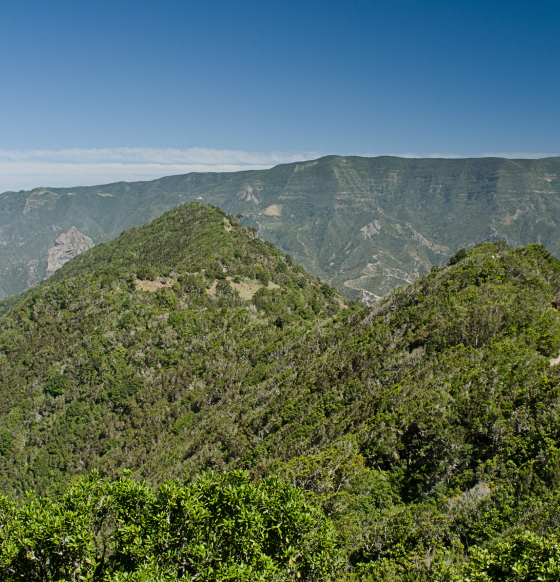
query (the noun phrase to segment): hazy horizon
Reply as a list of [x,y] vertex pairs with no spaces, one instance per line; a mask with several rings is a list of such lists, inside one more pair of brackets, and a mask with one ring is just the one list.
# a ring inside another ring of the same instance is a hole
[[0,98],[0,191],[44,186],[85,185],[110,181],[151,179],[176,173],[266,168],[287,161],[311,159],[330,154],[342,155],[422,157],[546,157],[560,153],[560,74],[560,4],[553,0],[496,2],[435,0],[419,4],[411,0],[327,2],[234,3],[217,0],[205,3],[171,0],[138,3],[130,1],[85,3],[32,1],[2,4],[0,11],[4,28],[0,43],[3,57],[1,69],[4,90]]
[[182,150],[139,148],[116,148],[108,149],[14,152],[0,151],[0,194],[10,191],[30,190],[40,187],[71,187],[99,185],[123,181],[130,182],[155,180],[162,177],[197,172],[230,172],[268,169],[279,164],[311,160],[330,155],[371,157],[388,156],[419,159],[460,159],[494,157],[509,159],[539,159],[560,156],[553,153],[508,152],[487,152],[480,155],[469,155],[465,156],[438,153],[421,155],[412,153],[402,154],[389,153],[375,154],[335,154],[318,152],[280,153],[269,154],[252,152],[208,150],[197,148]]

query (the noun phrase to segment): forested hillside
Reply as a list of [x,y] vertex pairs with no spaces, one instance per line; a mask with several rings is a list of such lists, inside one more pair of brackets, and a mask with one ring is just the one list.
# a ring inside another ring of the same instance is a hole
[[[0,318],[0,486],[4,495],[0,536],[0,572],[13,581],[32,551],[55,552],[68,537],[92,540],[60,552],[78,552],[91,566],[88,580],[193,579],[260,579],[449,580],[559,580],[560,423],[559,411],[560,366],[550,365],[560,351],[560,263],[541,244],[512,249],[503,242],[485,243],[463,251],[410,286],[396,289],[372,308],[345,299],[229,215],[209,205],[188,204],[75,258]],[[230,553],[228,526],[252,522],[259,547],[249,553],[251,536]],[[193,546],[178,528],[177,514],[200,528]],[[269,513],[255,500],[267,498],[272,508],[290,498],[292,514]],[[72,559],[51,579],[69,579]],[[299,533],[276,539],[272,534],[290,526]],[[33,489],[51,501],[23,497],[25,491]],[[72,510],[76,521],[59,521]],[[212,552],[223,546],[223,558]]]
[[38,188],[29,192],[8,192],[0,195],[0,300],[39,283],[48,272],[59,266],[62,259],[92,245],[114,239],[126,229],[145,224],[170,209],[192,200],[215,204],[231,214],[243,213],[242,223],[257,228],[259,236],[288,253],[310,273],[321,278],[352,299],[360,294],[370,302],[398,285],[411,283],[435,266],[442,266],[457,249],[488,241],[504,240],[514,247],[540,242],[556,255],[560,254],[557,226],[560,222],[560,157],[536,160],[476,159],[403,159],[392,157],[367,158],[330,156],[314,161],[281,165],[268,170],[230,173],[208,173],[166,177],[151,182],[121,183],[90,187],[60,188]]
[[[4,456],[0,479],[3,489],[19,494],[29,486],[48,493],[62,487],[74,473],[99,466],[108,475],[124,466],[142,468],[143,474],[166,475],[185,473],[187,464],[196,472],[216,464],[200,457],[224,457],[223,451],[214,450],[198,423],[197,413],[222,402],[245,396],[245,386],[257,384],[269,373],[266,364],[257,362],[262,348],[285,337],[296,339],[315,322],[332,316],[344,307],[342,298],[328,285],[321,285],[291,260],[219,210],[205,205],[191,204],[181,206],[141,229],[132,229],[111,243],[102,244],[77,257],[21,302],[2,321],[0,409],[16,431],[8,441],[25,445],[16,456]],[[27,413],[44,420],[28,424]],[[192,429],[195,440],[184,438]],[[34,458],[29,466],[28,453]]]

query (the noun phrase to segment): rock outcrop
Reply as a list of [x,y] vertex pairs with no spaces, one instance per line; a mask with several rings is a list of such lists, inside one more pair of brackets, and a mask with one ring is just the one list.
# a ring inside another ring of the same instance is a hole
[[67,262],[79,254],[86,251],[94,246],[92,239],[85,235],[79,232],[77,228],[73,226],[67,233],[62,233],[56,240],[55,245],[49,248],[47,268],[45,278],[46,279]]
[[372,235],[380,234],[381,227],[380,223],[375,219],[373,222],[366,225],[360,229],[365,239],[370,238],[371,240]]
[[255,204],[259,204],[258,200],[253,193],[253,187],[248,184],[243,184],[237,192],[237,196],[243,200],[249,202],[254,202]]

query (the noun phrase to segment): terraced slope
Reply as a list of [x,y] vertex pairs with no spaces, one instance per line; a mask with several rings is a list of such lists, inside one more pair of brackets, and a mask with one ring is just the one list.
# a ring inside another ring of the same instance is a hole
[[360,294],[369,302],[398,285],[409,283],[429,272],[433,265],[441,265],[458,249],[486,241],[504,240],[513,247],[542,242],[553,254],[560,254],[560,181],[560,157],[538,160],[473,159],[465,160],[412,160],[389,157],[369,158],[331,156],[310,162],[281,165],[269,170],[218,174],[209,173],[167,177],[150,182],[122,183],[84,188],[41,188],[30,192],[6,193],[0,196],[0,298],[10,296],[40,282],[46,274],[49,250],[56,246],[56,239],[73,228],[96,244],[113,239],[126,229],[149,222],[169,209],[188,201],[203,201],[218,205],[231,214],[243,213],[243,223],[257,228],[259,235],[293,256],[295,260],[351,298]]

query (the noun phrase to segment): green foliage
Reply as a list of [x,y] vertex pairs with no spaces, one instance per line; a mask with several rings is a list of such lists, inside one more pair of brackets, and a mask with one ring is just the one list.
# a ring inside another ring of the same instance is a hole
[[269,283],[270,279],[270,275],[268,271],[268,270],[261,268],[257,270],[257,280],[265,287],[267,287]]
[[117,377],[111,382],[107,392],[108,397],[114,404],[119,405],[123,404],[126,400],[137,393],[141,388],[144,382],[142,378],[132,377]]
[[[156,507],[162,488],[152,490],[171,476],[191,485],[207,469],[233,476],[241,468],[265,483],[276,475],[303,492],[306,502],[332,519],[350,579],[443,581],[484,574],[490,580],[508,579],[523,560],[555,560],[560,466],[560,367],[550,363],[560,352],[560,271],[556,260],[539,244],[513,250],[503,243],[484,243],[464,252],[456,262],[433,271],[409,287],[396,289],[370,309],[350,303],[239,225],[225,231],[222,213],[208,206],[186,205],[157,221],[76,258],[12,309],[0,322],[0,486],[9,499],[22,499],[29,488],[58,501],[77,477],[96,469],[113,480],[127,467],[144,479],[145,506]],[[146,526],[122,530],[124,569],[108,574],[116,579],[173,579],[179,571],[170,569],[159,539],[176,540],[167,516],[161,530]],[[256,578],[267,569],[258,515],[249,512],[251,525],[239,525],[257,544],[254,554],[243,553],[243,568],[226,553],[221,558],[231,576]],[[158,270],[154,281],[129,284],[140,263]],[[44,387],[58,374],[66,380],[57,398]],[[214,522],[204,522],[202,509],[197,529],[226,535]],[[261,271],[271,278],[266,287],[256,278]],[[256,511],[261,507],[251,496],[242,498]],[[143,560],[148,550],[164,560]],[[522,576],[536,576],[537,566]],[[136,514],[145,507],[133,502]]]
[[166,481],[156,491],[126,476],[112,483],[101,480],[96,473],[78,481],[59,500],[27,496],[18,506],[0,497],[0,571],[3,580],[51,581],[60,580],[86,581],[121,580],[190,580],[213,581],[232,579],[240,581],[330,580],[342,566],[335,545],[335,532],[326,518],[305,500],[299,492],[274,477],[257,482],[251,482],[247,473],[237,471],[218,475],[204,473],[193,485],[184,485],[176,481]]
[[449,260],[447,264],[451,266],[454,265],[463,259],[467,257],[467,252],[465,248],[461,248],[456,252],[454,256],[452,256]]
[[140,266],[137,270],[136,275],[138,279],[143,280],[154,280],[155,278],[155,273],[153,269],[145,267],[146,266]]
[[[185,205],[144,229],[135,229],[92,254],[79,255],[77,265],[70,263],[64,268],[73,276],[57,282],[57,274],[30,295],[13,314],[3,320],[0,330],[0,384],[11,387],[0,392],[3,460],[0,464],[0,486],[21,495],[30,485],[41,493],[61,491],[74,474],[97,468],[112,474],[121,465],[138,467],[170,437],[180,433],[186,437],[176,449],[198,447],[191,442],[203,416],[197,415],[232,394],[241,395],[239,384],[255,386],[268,379],[268,358],[273,357],[275,349],[288,349],[298,334],[290,335],[286,348],[281,344],[261,357],[261,340],[269,344],[280,330],[300,329],[316,318],[309,303],[314,303],[323,317],[339,312],[340,296],[326,298],[317,292],[317,283],[294,265],[276,274],[279,254],[237,225],[225,231],[221,212],[208,206]],[[138,260],[161,273],[151,282],[142,279],[131,289],[130,280],[139,269],[130,260],[131,249],[142,257]],[[251,445],[245,438],[219,453],[234,458]],[[256,282],[257,264],[274,278],[275,284],[268,289]],[[238,284],[259,289],[252,300],[241,298],[233,283],[237,273]],[[208,268],[227,276],[223,279],[210,280]],[[211,250],[198,247],[199,240],[211,240]],[[164,254],[177,247],[182,240],[181,252]],[[181,271],[181,265],[200,272]],[[174,238],[161,245],[171,232]],[[218,436],[211,428],[211,442]],[[236,261],[234,251],[243,249]],[[195,472],[195,462],[186,472]],[[171,459],[160,463],[166,468]],[[190,419],[184,426],[179,419]]]
[[181,283],[182,287],[186,293],[203,293],[205,289],[205,279],[201,276],[197,276],[189,274],[181,278]]
[[15,439],[12,435],[6,428],[2,427],[0,430],[0,456],[9,457],[13,452],[13,448],[15,443]]
[[67,382],[65,376],[57,372],[50,377],[48,381],[44,383],[43,389],[45,393],[55,397],[62,395],[64,391]]
[[194,416],[193,412],[189,412],[187,415],[183,416],[176,420],[171,429],[174,433],[178,435],[184,428],[189,426],[193,424]]
[[521,531],[509,535],[505,538],[481,548],[476,547],[471,551],[469,560],[463,572],[455,578],[472,582],[485,582],[500,580],[521,582],[544,581],[555,581],[560,579],[560,531],[541,536],[529,531]]

